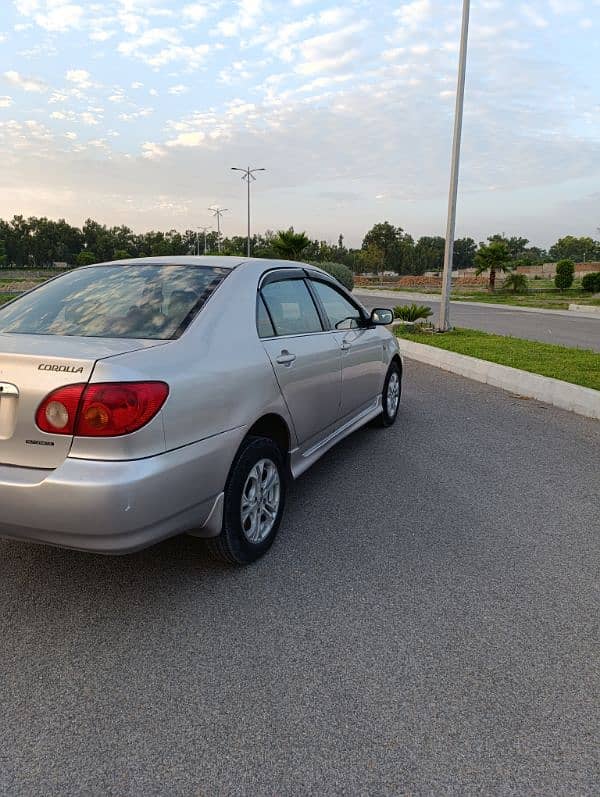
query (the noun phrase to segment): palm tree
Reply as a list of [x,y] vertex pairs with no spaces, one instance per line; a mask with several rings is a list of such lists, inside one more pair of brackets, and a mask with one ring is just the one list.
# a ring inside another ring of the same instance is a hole
[[475,256],[476,274],[479,275],[489,270],[489,289],[492,293],[495,289],[496,275],[497,272],[507,272],[512,271],[513,267],[511,260],[511,256],[507,244],[503,241],[493,240],[488,244],[481,244],[479,249]]
[[281,259],[293,260],[299,260],[302,253],[311,242],[304,232],[297,234],[291,226],[288,230],[279,230],[277,234],[271,241],[271,247]]

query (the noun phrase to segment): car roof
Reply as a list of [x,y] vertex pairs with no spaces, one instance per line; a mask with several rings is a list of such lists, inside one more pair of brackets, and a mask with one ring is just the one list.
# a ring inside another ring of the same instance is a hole
[[89,267],[104,265],[137,265],[150,264],[204,266],[219,267],[227,269],[232,269],[242,266],[250,267],[254,266],[266,270],[279,267],[286,268],[298,268],[313,267],[308,264],[295,261],[260,258],[248,258],[237,256],[226,256],[214,255],[202,256],[184,255],[174,256],[162,256],[144,257],[110,261],[93,264]]

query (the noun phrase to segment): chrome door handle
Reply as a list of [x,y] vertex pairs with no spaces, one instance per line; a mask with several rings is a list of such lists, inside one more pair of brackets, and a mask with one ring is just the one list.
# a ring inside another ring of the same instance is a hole
[[351,350],[352,345],[351,343],[345,340],[341,343],[341,350],[344,351],[348,351],[350,348]]
[[296,359],[296,355],[288,352],[287,350],[283,350],[280,355],[276,359],[276,363],[288,366],[292,364]]

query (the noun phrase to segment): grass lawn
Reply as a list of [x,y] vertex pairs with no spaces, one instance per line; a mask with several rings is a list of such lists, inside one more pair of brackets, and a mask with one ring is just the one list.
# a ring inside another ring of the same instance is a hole
[[547,309],[568,310],[570,304],[594,304],[593,294],[578,290],[573,290],[563,293],[555,291],[549,291],[531,292],[527,294],[521,294],[498,292],[492,294],[486,293],[466,293],[462,292],[452,293],[451,300],[500,304]]
[[501,336],[470,329],[457,328],[451,332],[442,334],[409,333],[401,329],[396,329],[396,334],[401,338],[512,367],[595,389],[600,391],[600,354],[590,350],[578,349],[517,338]]
[[13,298],[15,298],[15,295],[13,294],[0,293],[0,305],[3,304]]
[[[517,294],[513,292],[499,290],[491,294],[485,289],[461,289],[455,285],[451,294],[451,300],[500,304],[546,309],[567,310],[570,303],[595,306],[600,304],[600,299],[596,298],[591,293],[583,291],[580,286],[581,280],[575,280],[574,287],[565,292],[561,292],[554,288],[552,280],[531,280],[528,294]],[[388,286],[379,286],[386,289],[404,293],[414,293],[431,294],[432,298],[440,294],[439,289],[426,288],[400,288]],[[368,286],[368,290],[376,291],[378,288]]]

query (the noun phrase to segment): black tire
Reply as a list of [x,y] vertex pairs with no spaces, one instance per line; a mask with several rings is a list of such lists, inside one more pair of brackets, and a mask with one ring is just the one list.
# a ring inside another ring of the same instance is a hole
[[[374,421],[374,425],[385,428],[392,426],[395,422],[397,417],[400,402],[402,385],[402,372],[398,363],[395,359],[391,364],[386,375],[382,392],[382,412]],[[393,374],[397,375],[399,388],[398,401],[395,411],[391,415],[388,411],[388,403],[387,399],[390,382]]]
[[[248,437],[242,444],[232,465],[225,489],[222,532],[216,537],[206,539],[207,545],[212,556],[229,564],[243,565],[250,564],[263,556],[270,548],[279,529],[285,505],[287,476],[283,453],[277,444],[267,437]],[[242,493],[253,468],[263,460],[268,460],[275,465],[279,478],[279,501],[275,520],[267,536],[259,542],[252,542],[243,531],[241,513]]]

